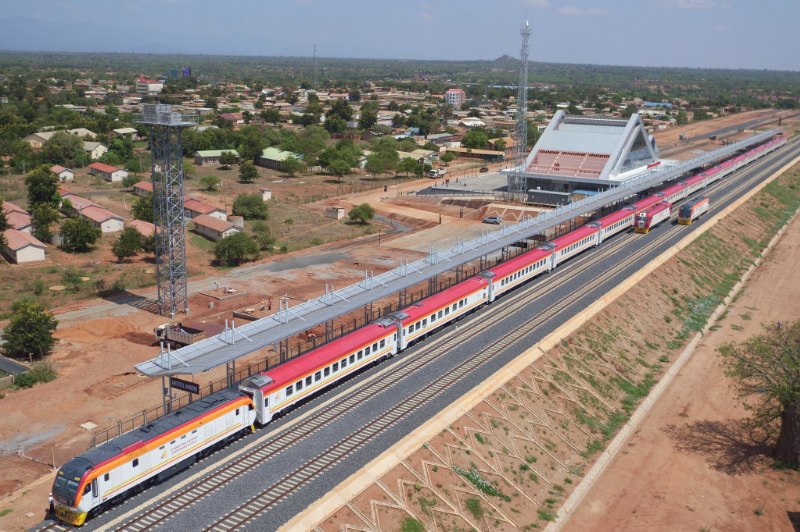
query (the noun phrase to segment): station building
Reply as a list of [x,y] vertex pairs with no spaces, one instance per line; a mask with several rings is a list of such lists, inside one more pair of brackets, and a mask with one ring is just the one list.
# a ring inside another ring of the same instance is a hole
[[[546,191],[569,195],[577,191],[599,192],[617,185],[661,163],[655,141],[647,132],[639,115],[634,113],[630,118],[567,115],[564,111],[558,111],[545,129],[524,163],[524,171],[521,176],[526,191]],[[509,176],[509,187],[513,177]]]

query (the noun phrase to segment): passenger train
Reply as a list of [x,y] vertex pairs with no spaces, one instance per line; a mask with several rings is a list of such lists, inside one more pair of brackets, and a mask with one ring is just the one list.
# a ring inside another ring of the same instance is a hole
[[642,214],[652,213],[655,206],[666,204],[668,212],[674,203],[709,185],[784,143],[782,136],[620,209],[404,308],[269,370],[245,379],[237,391],[227,390],[211,395],[71,459],[59,469],[52,490],[57,518],[72,525],[82,525],[88,517],[98,514],[115,502],[190,465],[199,458],[260,425],[265,425],[301,401],[375,362],[394,356],[425,336],[475,310],[587,249],[600,245],[606,239],[635,227]]

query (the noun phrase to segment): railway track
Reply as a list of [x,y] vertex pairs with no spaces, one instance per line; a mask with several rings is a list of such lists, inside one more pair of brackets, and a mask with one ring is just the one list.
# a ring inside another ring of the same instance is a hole
[[[378,394],[410,375],[451,352],[463,339],[451,327],[433,335],[433,343],[404,357],[404,363],[385,368],[361,389],[346,393],[331,406],[308,418],[299,426],[284,427],[276,436],[188,487],[178,490],[156,505],[119,526],[118,530],[143,530],[160,526],[179,513],[190,508],[258,466],[276,458],[285,450],[320,431],[356,405]],[[602,281],[596,280],[578,288],[506,337],[458,366],[456,370],[446,375],[408,400],[361,426],[349,436],[321,453],[243,503],[208,528],[226,530],[238,528],[265,514],[270,509],[340,461],[353,450],[384,432],[416,409],[434,399],[451,386],[536,329],[599,286]],[[547,276],[548,282],[535,281],[505,296],[492,306],[493,312],[488,314],[478,313],[467,318],[471,335],[476,336],[517,312],[534,299],[545,297],[565,284],[567,278],[586,271],[597,259],[608,258],[640,235],[622,234],[590,253],[583,254]],[[764,174],[786,163],[782,157],[777,162],[760,161],[750,166],[759,168],[750,179],[738,181],[732,188],[730,180],[723,180],[704,191],[712,193],[724,185],[731,188],[712,203],[712,212],[720,209],[726,200],[736,196],[762,179]],[[605,278],[614,276],[646,256],[673,236],[680,228],[674,227],[649,237],[647,243],[633,253],[629,254],[604,273]],[[42,530],[71,530],[65,525],[53,524]],[[334,395],[338,387],[334,387],[320,396]]]
[[[337,444],[329,447],[291,473],[240,505],[204,530],[235,530],[245,526],[287,497],[339,462],[353,450],[373,439],[416,409],[437,397],[443,391],[501,352],[520,340],[601,285],[601,279],[582,285],[532,320],[526,322],[509,334],[460,364],[455,370],[448,373],[410,398],[403,401],[359,428]],[[647,256],[654,250],[672,238],[681,228],[674,227],[669,231],[664,231],[656,238],[650,239],[647,244],[617,263],[607,271],[606,277],[613,277]],[[759,181],[777,165],[773,164],[766,169],[758,171],[753,177],[739,183],[716,200],[720,211],[725,202],[732,199]],[[490,326],[508,316],[509,312],[495,313],[499,319],[483,320]],[[624,240],[618,248],[624,246],[628,239]]]

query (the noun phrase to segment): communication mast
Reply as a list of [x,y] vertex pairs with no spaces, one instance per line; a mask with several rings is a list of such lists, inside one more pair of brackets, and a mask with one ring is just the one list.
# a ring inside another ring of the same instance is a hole
[[134,115],[134,121],[149,127],[149,141],[152,159],[151,174],[152,172],[158,297],[158,312],[162,315],[169,314],[172,318],[179,312],[188,313],[187,275],[184,214],[184,177],[182,165],[182,129],[199,123],[198,115],[183,115],[172,111],[172,106],[165,104],[143,104],[143,113]]
[[522,42],[520,56],[520,69],[517,102],[517,110],[515,140],[516,144],[513,154],[513,167],[509,177],[509,190],[515,195],[525,195],[524,164],[528,153],[527,146],[527,130],[528,126],[526,117],[528,96],[528,72],[529,40],[531,33],[530,23],[525,19],[520,31]]
[[316,42],[313,46],[313,88],[316,92],[317,88],[317,62],[316,49],[317,47]]

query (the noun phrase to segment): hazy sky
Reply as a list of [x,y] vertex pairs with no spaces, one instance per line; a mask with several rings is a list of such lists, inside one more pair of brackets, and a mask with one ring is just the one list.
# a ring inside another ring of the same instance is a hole
[[527,17],[532,24],[531,61],[606,64],[800,70],[800,0],[307,0],[2,0],[0,14],[0,50],[41,50],[310,56],[315,42],[320,57],[366,57],[423,59],[494,59],[504,54],[519,57],[521,21]]

